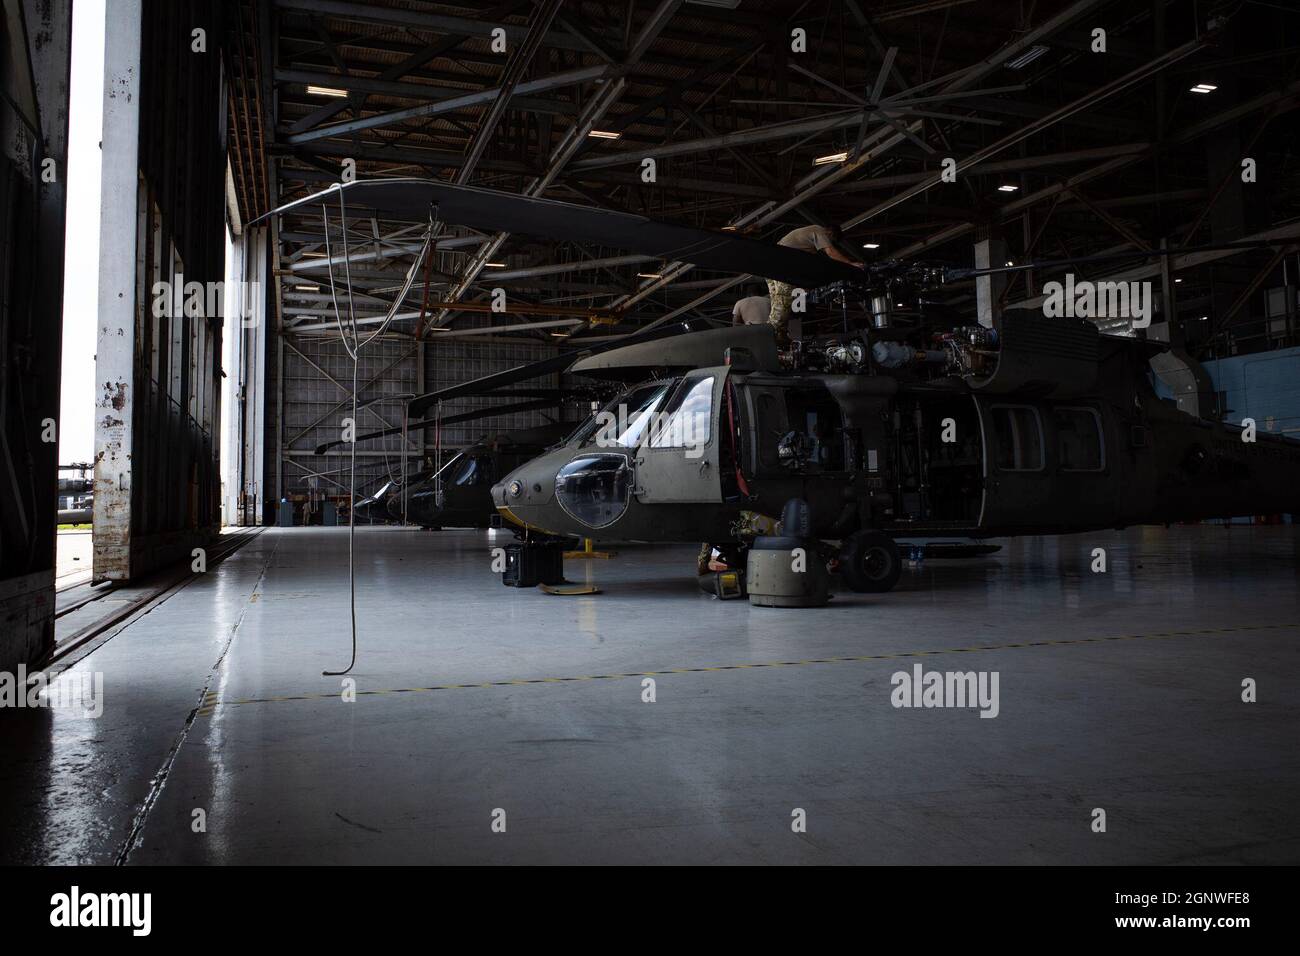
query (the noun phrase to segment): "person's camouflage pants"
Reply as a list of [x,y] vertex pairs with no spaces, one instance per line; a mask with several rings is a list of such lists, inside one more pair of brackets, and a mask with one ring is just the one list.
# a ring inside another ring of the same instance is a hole
[[793,287],[787,283],[769,279],[767,283],[768,292],[771,302],[769,318],[769,322],[777,332],[778,341],[784,342],[788,338],[787,325],[791,312]]

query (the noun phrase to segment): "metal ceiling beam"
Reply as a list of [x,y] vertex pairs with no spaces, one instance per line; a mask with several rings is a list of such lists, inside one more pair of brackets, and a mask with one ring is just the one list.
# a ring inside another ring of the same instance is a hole
[[[287,136],[286,142],[297,145],[326,138],[350,134],[365,130],[389,126],[409,120],[423,118],[490,103],[503,95],[507,100],[512,93],[497,85],[490,88],[445,98],[419,106],[377,114],[359,119],[330,124]],[[606,67],[588,67],[563,72],[516,84],[513,94],[537,93],[598,79],[605,75]]]
[[572,262],[505,270],[493,270],[489,278],[496,280],[503,280],[564,274],[619,266],[640,264],[653,261],[658,261],[649,256],[635,255],[620,256],[580,260]]
[[[463,36],[447,36],[412,52],[401,61],[383,70],[379,76],[379,82],[397,80],[430,62],[449,53],[462,43]],[[346,108],[351,108],[356,116],[360,116],[368,95],[352,96],[342,101],[334,101],[321,106],[292,124],[289,131],[295,133],[320,125]],[[510,15],[519,7],[523,6],[526,0],[511,0],[485,13],[488,19],[496,19]],[[346,45],[348,41],[341,38],[336,45]],[[332,85],[327,82],[319,85]]]
[[[489,38],[494,29],[503,29],[508,40],[514,43],[522,42],[528,34],[528,27],[394,7],[348,2],[341,0],[274,0],[276,8],[319,16],[323,15],[362,22],[379,23],[424,29],[460,37],[478,37]],[[542,39],[545,46],[577,52],[588,52],[590,48],[586,42],[564,31],[548,31]]]
[[[1140,153],[1152,147],[1150,142],[1133,143],[1059,152],[977,164],[967,171],[974,175],[988,175],[1010,172],[1018,172],[1097,159]],[[933,172],[924,171],[869,178],[842,184],[828,191],[829,196],[916,184],[933,178]]]
[[[1010,218],[1037,204],[1071,188],[1094,180],[1156,154],[1161,146],[1165,149],[1190,142],[1222,126],[1264,109],[1273,109],[1277,115],[1300,106],[1300,79],[1279,90],[1273,91],[1182,128],[1173,136],[1143,152],[1115,158],[1072,176],[1060,183],[1054,184],[1012,201],[1001,207],[998,214],[1001,219]],[[905,258],[972,232],[978,227],[972,223],[966,223],[940,231],[897,252],[898,257]]]
[[[1205,33],[1198,38],[1153,59],[1139,67],[1041,118],[1031,122],[1015,132],[957,161],[955,170],[959,174],[1077,113],[1154,76],[1166,67],[1180,61],[1204,48],[1212,39],[1215,34]],[[938,176],[932,176],[929,181],[919,183],[859,214],[842,225],[847,229],[856,226],[940,184],[941,180]]]
[[718,150],[813,134],[856,125],[860,122],[861,109],[847,108],[840,112],[824,116],[782,122],[716,136],[684,141],[647,149],[629,149],[601,156],[595,156],[573,163],[573,171],[579,172],[627,164],[639,164],[646,158],[662,159],[680,155]]
[[[737,226],[760,225],[773,221],[826,188],[840,181],[885,152],[906,141],[906,137],[897,133],[882,139],[883,134],[893,132],[886,128],[863,140],[857,155],[839,166],[815,172],[800,182],[794,192],[785,202],[757,207],[734,219],[732,224]],[[1079,18],[1099,7],[1105,0],[1077,0],[1067,8],[970,67],[959,72],[941,85],[940,92],[958,92],[966,90],[997,70],[1007,60],[1047,37],[1065,28]],[[691,270],[689,264],[673,263],[665,279],[655,280],[618,305],[625,308]],[[700,298],[705,301],[729,287],[724,286]],[[920,131],[922,123],[914,120],[910,127],[913,134]],[[927,81],[921,86],[930,86],[940,81]]]
[[520,86],[523,75],[540,47],[542,39],[556,15],[562,0],[541,0],[529,22],[527,34],[511,55],[504,69],[496,97],[491,100],[465,150],[463,162],[455,179],[458,186],[467,184],[478,162],[491,140],[511,98]]
[[[522,193],[527,196],[541,196],[553,183],[583,143],[594,126],[623,93],[627,85],[626,74],[633,68],[663,30],[684,0],[662,0],[642,26],[635,40],[630,44],[627,58],[617,67],[609,67],[603,70],[606,80],[552,154],[543,175],[533,180]],[[461,281],[448,293],[448,301],[457,302],[472,285],[485,265],[507,240],[509,233],[499,232],[466,265]],[[451,310],[442,308],[435,316],[430,327],[438,327],[451,316]]]
[[[446,99],[450,88],[436,83],[398,82],[351,73],[339,74],[316,70],[282,68],[274,71],[276,83],[331,87],[354,92],[421,100],[436,101]],[[562,113],[577,113],[572,104],[531,98],[515,97],[511,102],[514,107],[527,110],[542,109]],[[456,89],[451,93],[459,94],[467,91]],[[332,105],[346,102],[336,98]],[[466,76],[460,78],[462,82],[473,78]],[[317,126],[316,121],[302,128]],[[290,131],[299,132],[295,125]]]
[[[1187,253],[1173,258],[1169,265],[1170,271],[1181,271],[1241,254],[1253,250],[1240,248],[1212,249]],[[1242,237],[1236,241],[1244,243],[1276,240],[1278,245],[1285,247],[1290,241],[1300,237],[1300,223],[1291,223]],[[1161,274],[1163,267],[1162,262],[1157,261],[1099,277],[1094,281],[1128,282],[1149,278]],[[1035,309],[1041,306],[1047,296],[1040,295],[1008,304],[1007,309]]]
[[[1050,105],[1014,98],[1006,98],[982,95],[966,99],[963,105],[992,114],[1002,114],[1023,119],[1039,119],[1053,111]],[[1132,119],[1111,114],[1090,113],[1071,116],[1067,122],[1084,129],[1135,136],[1149,135],[1151,131],[1149,125]]]
[[[457,168],[463,160],[462,154],[444,150],[437,150],[420,147],[373,145],[369,146],[321,141],[303,149],[307,152],[320,155],[362,159],[399,165],[414,165],[435,168]],[[526,176],[530,171],[528,167],[518,162],[503,160],[483,160],[481,166],[483,170]]]

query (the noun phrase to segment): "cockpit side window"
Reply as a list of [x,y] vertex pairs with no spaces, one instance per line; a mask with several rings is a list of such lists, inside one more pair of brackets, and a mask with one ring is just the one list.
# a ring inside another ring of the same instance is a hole
[[601,447],[636,447],[647,433],[656,414],[679,380],[672,379],[647,383],[633,388],[618,396],[593,417],[583,429],[585,433],[581,443],[585,446],[594,444]]
[[707,445],[711,437],[712,403],[715,381],[712,375],[703,378],[689,379],[665,407],[663,413],[651,424],[649,445],[655,448],[699,448]]
[[467,457],[455,478],[454,483],[459,486],[468,486],[476,483],[476,478],[478,467],[478,458]]

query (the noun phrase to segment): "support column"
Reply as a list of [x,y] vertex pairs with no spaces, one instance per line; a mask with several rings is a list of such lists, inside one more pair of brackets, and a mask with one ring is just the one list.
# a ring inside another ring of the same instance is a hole
[[[999,327],[1001,315],[1000,299],[1007,282],[1005,274],[979,276],[976,278],[977,310],[977,318],[980,325],[990,328]],[[999,268],[1004,266],[1006,261],[1006,245],[1002,239],[986,236],[975,243],[974,251],[975,269]]]
[[138,231],[142,0],[115,0],[106,21],[102,152],[101,217],[96,368],[94,524],[94,578],[122,580],[130,577],[132,549],[132,451],[135,422],[136,388],[137,237]]
[[[1166,256],[1161,259],[1161,282],[1160,315],[1153,318],[1146,337],[1152,340],[1169,343],[1170,349],[1151,358],[1150,363],[1152,370],[1172,391],[1179,410],[1191,415],[1212,420],[1220,417],[1216,393],[1212,381],[1204,368],[1186,349],[1183,328],[1178,319],[1175,288],[1172,277],[1170,257]],[[1168,248],[1168,239],[1161,239],[1160,248]]]

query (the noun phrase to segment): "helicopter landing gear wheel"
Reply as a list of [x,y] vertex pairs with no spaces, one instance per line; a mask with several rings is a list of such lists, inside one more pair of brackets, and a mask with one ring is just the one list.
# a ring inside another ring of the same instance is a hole
[[892,590],[901,575],[902,561],[897,545],[891,537],[879,531],[859,531],[844,541],[841,547],[839,558],[841,575],[848,587],[856,592],[881,593]]

